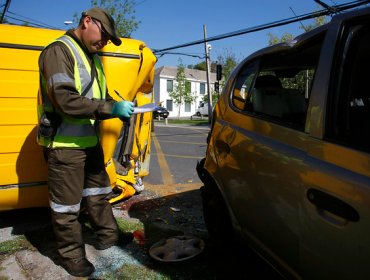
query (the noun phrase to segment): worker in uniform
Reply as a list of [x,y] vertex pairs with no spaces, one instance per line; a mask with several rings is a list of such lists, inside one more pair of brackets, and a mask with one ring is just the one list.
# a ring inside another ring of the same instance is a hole
[[110,181],[105,169],[103,151],[99,141],[99,120],[117,117],[124,121],[128,121],[133,111],[133,103],[128,101],[115,102],[108,94],[102,63],[96,53],[110,41],[118,46],[122,43],[116,31],[114,19],[105,11],[97,6],[82,13],[78,27],[67,31],[64,35],[47,46],[42,52],[39,58],[40,88],[38,96],[38,112],[39,116],[38,137],[38,143],[43,146],[48,161],[48,181],[52,223],[56,239],[57,252],[60,257],[60,264],[73,276],[85,277],[91,275],[95,270],[94,265],[87,260],[81,230],[81,225],[78,219],[82,203],[87,211],[90,223],[96,234],[96,248],[102,250],[125,242],[120,233],[110,205],[107,199],[111,193]]

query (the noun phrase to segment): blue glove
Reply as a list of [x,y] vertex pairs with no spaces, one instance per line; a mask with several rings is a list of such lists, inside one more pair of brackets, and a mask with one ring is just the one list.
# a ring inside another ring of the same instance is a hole
[[134,110],[134,106],[133,102],[125,101],[119,101],[114,104],[112,110],[112,115],[121,119],[128,118],[131,116]]

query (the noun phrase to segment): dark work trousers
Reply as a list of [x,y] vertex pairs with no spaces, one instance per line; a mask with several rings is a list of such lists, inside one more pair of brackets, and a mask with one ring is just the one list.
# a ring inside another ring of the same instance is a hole
[[94,148],[78,149],[51,149],[47,151],[48,159],[48,177],[49,195],[52,217],[52,223],[56,239],[57,250],[62,259],[70,259],[77,260],[85,257],[85,249],[82,238],[81,226],[78,220],[82,198],[87,211],[91,225],[94,229],[100,244],[110,244],[115,243],[118,239],[118,227],[112,211],[111,206],[107,200],[107,196],[111,193],[110,181],[105,169],[103,152],[100,144]]

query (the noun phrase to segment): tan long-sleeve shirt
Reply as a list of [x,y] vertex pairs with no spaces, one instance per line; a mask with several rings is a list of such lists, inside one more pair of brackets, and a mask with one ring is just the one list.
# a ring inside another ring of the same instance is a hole
[[[111,116],[112,107],[115,102],[107,92],[105,100],[92,99],[79,95],[77,89],[70,84],[59,82],[54,84],[52,77],[59,73],[65,74],[74,80],[74,58],[66,45],[56,41],[47,47],[41,54],[39,58],[39,69],[43,74],[47,83],[48,95],[52,103],[57,109],[70,116],[77,118],[87,118],[101,120],[113,117]],[[74,39],[84,51],[91,65],[92,59],[92,54],[89,53],[83,44],[76,36],[72,30],[68,30],[66,34]]]

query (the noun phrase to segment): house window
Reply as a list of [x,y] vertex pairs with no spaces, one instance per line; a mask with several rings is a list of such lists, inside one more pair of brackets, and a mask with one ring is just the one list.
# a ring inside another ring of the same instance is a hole
[[173,80],[167,80],[167,92],[172,92],[173,90]]
[[205,83],[200,83],[200,94],[203,95],[205,94]]
[[185,112],[190,112],[191,110],[191,103],[189,102],[185,102]]
[[166,107],[168,111],[173,111],[173,100],[166,100]]

